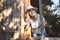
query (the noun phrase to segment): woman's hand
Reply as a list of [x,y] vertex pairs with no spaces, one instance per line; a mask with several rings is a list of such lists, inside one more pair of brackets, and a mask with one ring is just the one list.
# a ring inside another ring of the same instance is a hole
[[42,21],[42,25],[45,26],[47,23],[44,18]]
[[24,22],[24,26],[27,26],[29,24],[26,22]]

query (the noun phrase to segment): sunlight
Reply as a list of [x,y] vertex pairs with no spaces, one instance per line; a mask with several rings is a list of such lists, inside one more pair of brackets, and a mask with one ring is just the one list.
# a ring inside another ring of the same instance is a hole
[[16,39],[20,38],[19,37],[19,32],[18,32],[14,33],[14,34],[13,38]]
[[8,8],[10,9],[6,9],[3,11],[4,15],[5,16],[9,16],[11,14],[12,10],[12,8]]
[[5,27],[3,27],[3,31],[5,31]]
[[12,28],[14,25],[15,24],[11,22],[9,26],[9,28]]
[[2,13],[0,13],[0,23],[3,18]]

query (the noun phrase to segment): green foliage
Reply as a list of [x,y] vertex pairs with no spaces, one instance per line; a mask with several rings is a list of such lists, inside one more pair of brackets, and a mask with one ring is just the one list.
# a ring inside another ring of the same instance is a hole
[[42,3],[45,5],[50,5],[54,3],[50,1],[52,0],[42,0]]
[[58,37],[59,36],[60,38],[60,29],[59,31],[60,27],[60,16],[56,14],[52,14],[52,11],[47,10],[47,7],[45,6],[43,6],[43,14],[47,22],[47,24],[46,28],[48,36]]

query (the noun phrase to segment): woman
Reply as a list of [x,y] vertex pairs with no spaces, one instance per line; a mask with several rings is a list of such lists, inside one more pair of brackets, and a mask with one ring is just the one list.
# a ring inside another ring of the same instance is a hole
[[[29,21],[31,28],[32,26],[32,35],[35,36],[40,36],[41,32],[41,27],[40,29],[41,24],[45,25],[46,23],[46,22],[43,16],[37,13],[37,8],[32,6],[27,6],[26,9],[26,14],[27,12],[29,16],[28,23]],[[44,35],[47,36],[45,34],[46,32],[44,27],[43,32],[44,30]],[[41,23],[41,19],[42,17],[42,21]]]

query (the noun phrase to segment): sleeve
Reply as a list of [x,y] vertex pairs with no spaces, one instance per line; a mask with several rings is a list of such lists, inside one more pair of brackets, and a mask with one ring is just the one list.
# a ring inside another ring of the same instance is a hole
[[44,16],[39,14],[40,16],[40,21],[41,21],[45,20]]
[[46,19],[44,18],[43,15],[38,14],[38,19],[41,21]]
[[43,16],[44,15],[40,15],[41,19],[44,20],[45,20]]

